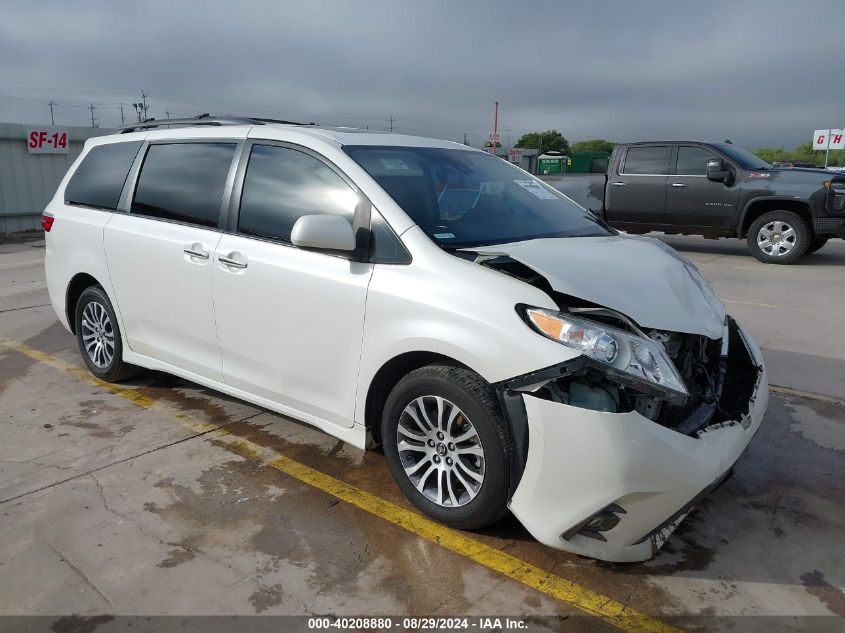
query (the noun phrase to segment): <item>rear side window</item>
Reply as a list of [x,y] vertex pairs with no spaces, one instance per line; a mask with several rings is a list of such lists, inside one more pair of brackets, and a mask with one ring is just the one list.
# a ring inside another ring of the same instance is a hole
[[626,174],[653,175],[667,175],[669,166],[669,146],[655,146],[653,147],[632,147],[627,150],[623,171]]
[[344,216],[352,223],[358,199],[356,192],[329,166],[309,154],[291,149],[277,146],[255,145],[252,149],[245,176],[239,214],[239,233],[289,242],[291,231],[297,219],[305,215],[334,214]]
[[236,143],[176,143],[150,145],[141,169],[131,209],[131,213],[210,227],[217,226],[226,181],[236,148]]
[[65,190],[65,203],[82,205],[111,210],[116,209],[128,173],[142,143],[138,141],[113,143],[96,146],[88,152],[71,178]]
[[676,169],[676,175],[706,176],[706,163],[712,159],[718,158],[715,154],[701,147],[689,146],[679,146],[678,151]]

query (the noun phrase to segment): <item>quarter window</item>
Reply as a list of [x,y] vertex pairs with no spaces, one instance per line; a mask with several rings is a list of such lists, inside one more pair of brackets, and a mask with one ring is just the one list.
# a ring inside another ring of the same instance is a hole
[[136,214],[211,227],[217,226],[226,180],[236,148],[235,143],[174,143],[170,144],[153,144],[149,148],[140,173],[131,212]]
[[651,147],[632,147],[627,150],[623,173],[628,174],[651,175],[667,175],[669,164],[669,146],[653,146]]
[[300,217],[307,215],[335,214],[348,218],[352,224],[358,200],[356,192],[329,166],[309,154],[292,149],[277,146],[255,145],[251,152],[245,176],[239,214],[239,233],[289,242],[293,226]]
[[128,173],[142,143],[138,142],[119,142],[95,146],[88,152],[71,178],[65,190],[65,203],[70,204],[77,204],[111,210],[116,209]]
[[717,158],[717,156],[704,148],[691,146],[679,146],[676,167],[676,174],[681,175],[706,176],[706,165],[709,160]]

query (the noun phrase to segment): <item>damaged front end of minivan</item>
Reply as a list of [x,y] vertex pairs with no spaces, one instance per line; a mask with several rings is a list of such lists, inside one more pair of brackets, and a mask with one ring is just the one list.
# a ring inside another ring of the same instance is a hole
[[[513,468],[517,478],[509,507],[533,536],[549,546],[608,561],[641,561],[651,558],[697,502],[727,478],[761,422],[768,400],[768,386],[760,349],[735,320],[714,308],[707,323],[691,323],[688,332],[645,326],[669,323],[660,319],[660,309],[678,312],[678,306],[652,305],[653,319],[641,308],[637,320],[610,307],[557,290],[554,275],[546,275],[530,256],[516,258],[513,252],[473,253],[476,262],[542,288],[558,305],[559,311],[519,305],[517,309],[527,326],[539,334],[583,352],[575,359],[497,383],[497,392],[514,434],[515,453],[524,457]],[[693,279],[697,290],[689,294],[720,306],[701,279]],[[720,333],[715,336],[714,318],[722,318]],[[698,274],[685,263],[681,268],[693,277]]]

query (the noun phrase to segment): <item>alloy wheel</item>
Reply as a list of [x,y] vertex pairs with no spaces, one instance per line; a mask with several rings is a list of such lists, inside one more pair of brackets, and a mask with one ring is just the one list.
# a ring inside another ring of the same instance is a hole
[[90,359],[97,367],[104,369],[110,366],[114,357],[115,347],[114,330],[106,308],[98,302],[92,301],[86,304],[82,314],[81,327],[81,332],[83,344]]
[[757,244],[761,251],[771,256],[776,257],[786,256],[795,246],[797,237],[795,229],[787,223],[781,220],[775,220],[765,224],[759,229],[757,237]]
[[429,500],[442,507],[460,507],[472,501],[478,493],[484,481],[485,471],[485,456],[481,440],[473,424],[457,405],[440,396],[426,395],[417,398],[409,403],[402,412],[397,428],[396,441],[402,467],[414,486]]

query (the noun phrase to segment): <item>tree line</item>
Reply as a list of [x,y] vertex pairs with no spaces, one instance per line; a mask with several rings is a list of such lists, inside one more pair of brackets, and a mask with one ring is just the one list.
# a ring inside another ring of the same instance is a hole
[[[599,151],[612,152],[616,143],[603,139],[592,139],[570,143],[561,132],[555,129],[544,131],[530,132],[521,136],[515,145],[517,148],[538,149],[542,152],[556,151],[566,155],[590,151]],[[778,162],[792,162],[811,163],[820,165],[824,163],[824,157],[823,152],[813,150],[811,141],[800,145],[792,150],[781,148],[760,148],[751,151],[756,155],[769,163]],[[831,151],[828,165],[839,166],[845,165],[845,151]]]

